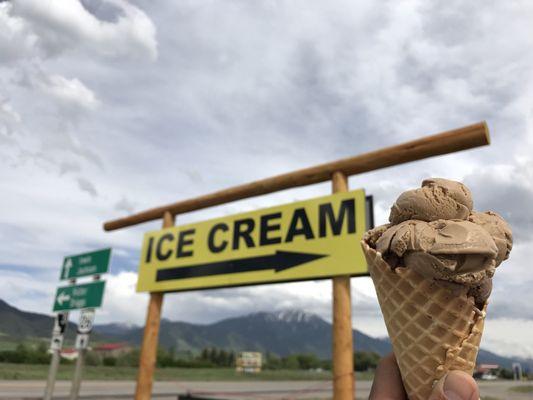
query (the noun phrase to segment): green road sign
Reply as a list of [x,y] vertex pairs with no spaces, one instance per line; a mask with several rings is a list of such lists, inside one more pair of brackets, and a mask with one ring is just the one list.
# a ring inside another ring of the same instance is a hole
[[63,287],[57,288],[53,309],[53,311],[64,311],[88,308],[96,308],[101,306],[105,285],[105,281],[95,281],[90,283]]
[[110,248],[87,253],[65,257],[64,260],[60,279],[62,280],[106,273],[108,269],[111,252]]

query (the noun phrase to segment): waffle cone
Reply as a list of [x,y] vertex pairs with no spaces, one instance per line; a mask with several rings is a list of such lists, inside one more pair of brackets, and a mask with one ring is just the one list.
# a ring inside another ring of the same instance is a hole
[[393,271],[380,255],[363,241],[362,246],[375,287],[378,299],[409,400],[427,400],[432,390],[434,383],[451,370],[460,370],[472,375],[474,369],[484,324],[486,304],[483,311],[478,310],[471,297],[467,297],[465,292],[459,294],[453,293],[450,289],[422,276],[409,268],[397,268]]

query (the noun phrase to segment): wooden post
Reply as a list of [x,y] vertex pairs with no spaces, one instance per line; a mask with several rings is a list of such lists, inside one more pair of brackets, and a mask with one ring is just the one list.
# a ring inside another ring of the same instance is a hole
[[[135,400],[150,400],[152,392],[153,380],[157,356],[158,341],[162,306],[164,292],[151,292],[148,308],[139,362],[139,366],[135,396]],[[165,212],[163,218],[163,228],[174,226],[175,220],[173,215],[169,212]]]
[[[333,356],[332,360],[333,372],[333,400],[353,400],[355,386],[354,382],[353,357],[353,345],[351,311],[351,299],[350,276],[338,276],[333,278]],[[332,188],[334,193],[348,191],[348,183],[347,176],[341,172],[334,172],[332,175]]]
[[[332,180],[334,192],[347,191],[347,177],[353,175],[467,149],[490,144],[490,138],[486,122],[476,124],[359,155],[287,173],[238,186],[195,198],[189,199],[143,211],[136,214],[104,223],[104,229],[108,231],[122,228],[161,218],[165,219],[162,227],[174,226],[173,216],[179,214],[286,189]],[[352,337],[350,276],[333,277],[333,350],[334,400],[353,400],[354,392],[353,359],[353,341]],[[149,400],[151,395],[152,381],[155,364],[163,293],[151,293],[142,347],[135,400]]]
[[122,218],[104,223],[104,229],[108,231],[118,229],[161,218],[166,211],[176,215],[251,197],[326,181],[332,179],[332,174],[338,171],[347,176],[353,175],[399,164],[489,144],[489,135],[486,123],[480,123],[378,150],[363,154],[268,178],[194,198],[155,208]]

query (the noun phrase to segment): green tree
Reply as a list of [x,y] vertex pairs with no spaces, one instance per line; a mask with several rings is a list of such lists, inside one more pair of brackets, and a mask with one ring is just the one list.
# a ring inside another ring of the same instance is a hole
[[297,357],[299,368],[302,369],[307,370],[312,369],[319,368],[320,364],[320,360],[313,354],[298,354]]
[[117,360],[116,358],[111,356],[108,356],[103,358],[103,365],[106,366],[116,366],[117,362]]
[[36,351],[37,350],[38,353],[43,354],[48,354],[48,345],[46,342],[42,341],[38,344]]
[[505,379],[512,379],[514,378],[513,373],[513,371],[509,369],[501,367],[496,371],[496,375],[500,378]]
[[139,364],[139,356],[140,352],[139,349],[134,349],[122,355],[120,355],[117,359],[117,365],[120,366],[124,366],[137,367]]
[[227,351],[223,349],[221,349],[218,354],[218,364],[216,365],[224,367],[229,365],[229,355]]
[[210,359],[213,364],[217,366],[220,365],[220,350],[215,347],[214,346],[211,350],[211,354]]
[[168,350],[169,357],[170,355],[173,359],[176,358],[176,350],[174,346],[171,346]]
[[19,343],[16,348],[14,352],[18,355],[16,357],[19,361],[19,363],[24,363],[29,361],[30,355],[30,349],[23,343]]
[[356,351],[354,354],[354,371],[366,371],[370,369],[375,369],[379,361],[380,357],[377,353],[373,352]]
[[214,347],[213,347],[208,350],[208,360],[215,365],[216,365],[217,353],[217,349]]
[[329,360],[321,360],[320,364],[320,368],[324,369],[325,370],[332,370],[332,361],[328,359]]
[[88,351],[85,356],[85,364],[91,366],[97,366],[101,365],[101,359],[99,355],[96,352],[92,351]]
[[161,347],[159,347],[157,351],[157,366],[162,367],[169,367],[173,366],[174,360],[172,356],[165,349]]
[[282,359],[278,356],[275,354],[268,352],[267,352],[265,356],[265,369],[276,370],[281,369],[282,367]]
[[290,369],[294,370],[299,369],[299,364],[298,355],[294,354],[292,354],[282,359],[282,364],[283,368]]

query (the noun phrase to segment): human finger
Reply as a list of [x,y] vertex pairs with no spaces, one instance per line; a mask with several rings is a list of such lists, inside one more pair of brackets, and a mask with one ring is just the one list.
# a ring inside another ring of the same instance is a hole
[[402,382],[400,373],[394,353],[392,353],[382,358],[378,364],[376,371],[369,398],[369,400],[407,400],[407,396]]
[[447,375],[440,379],[435,386],[428,400],[479,400],[479,389],[474,379],[468,374],[462,371],[450,371]]

